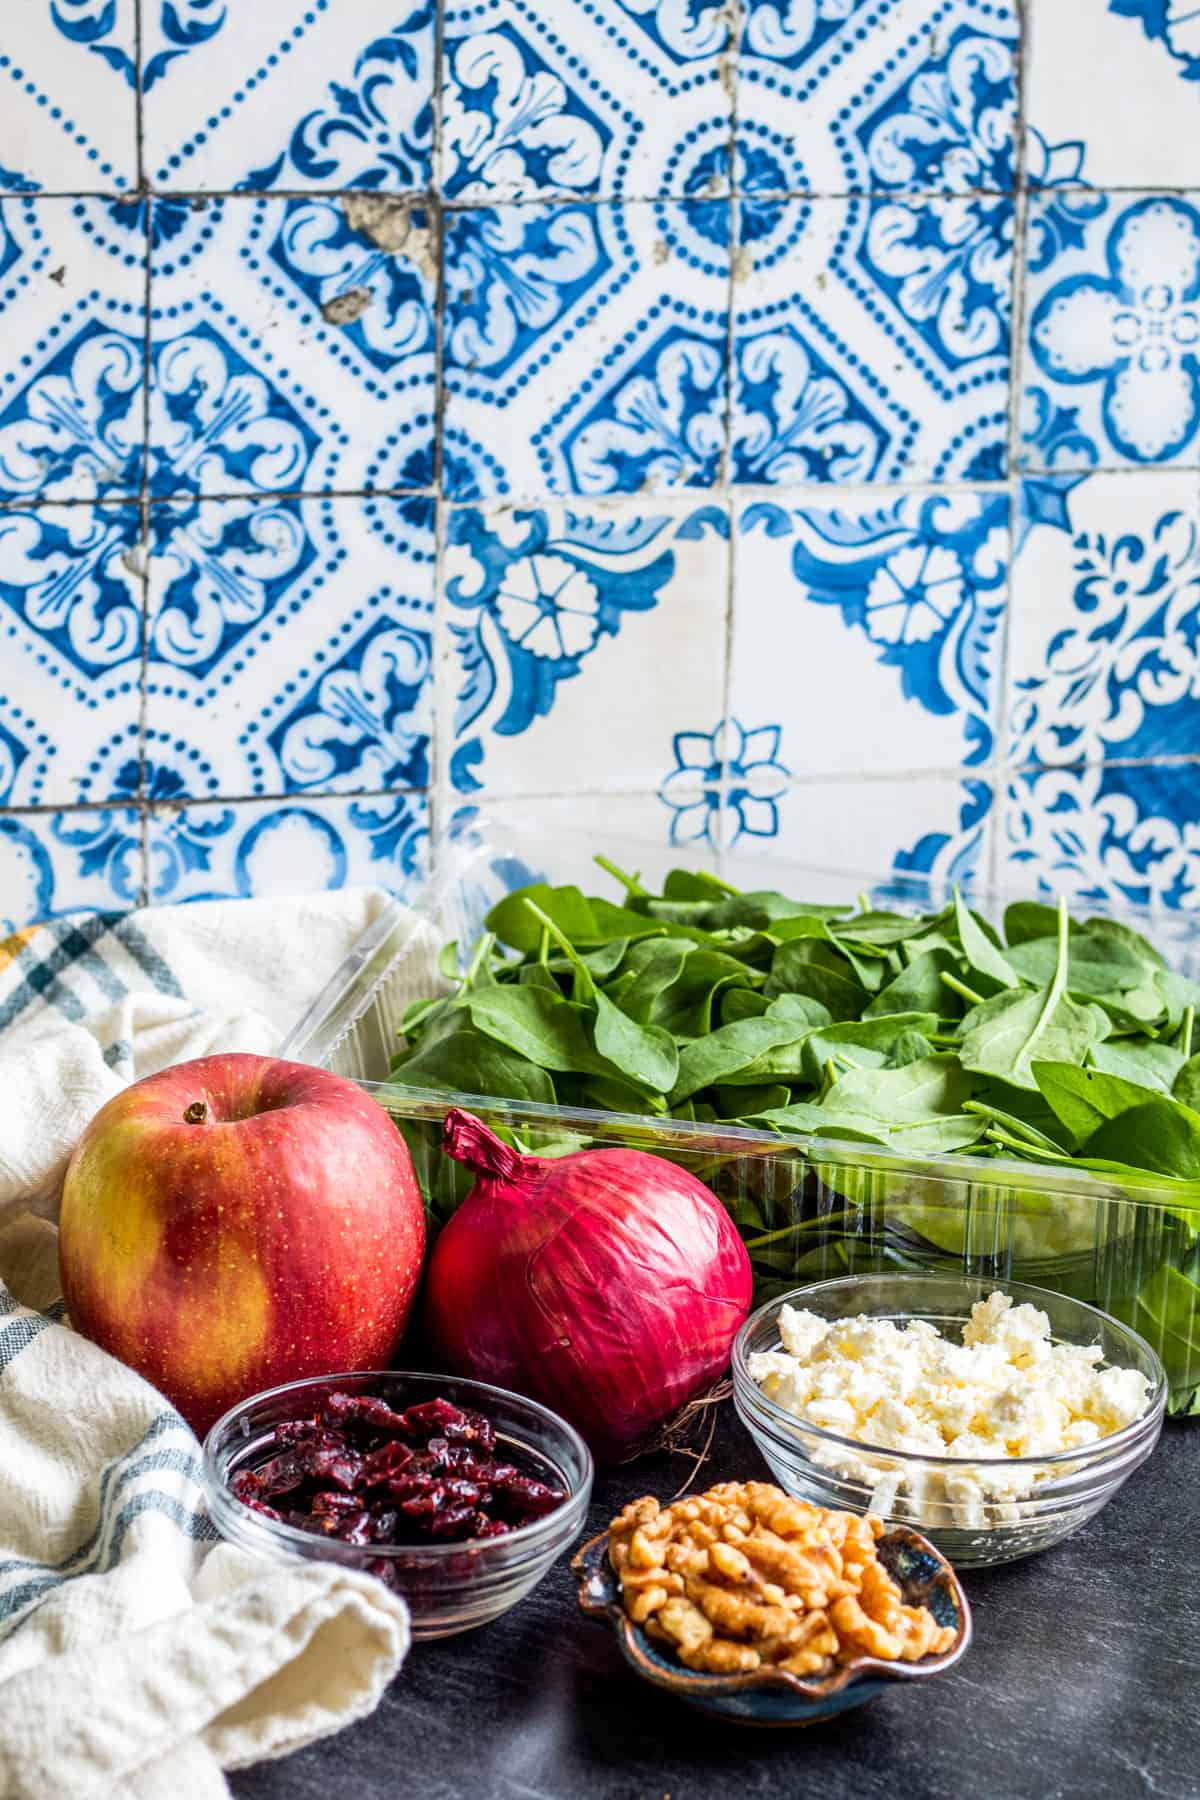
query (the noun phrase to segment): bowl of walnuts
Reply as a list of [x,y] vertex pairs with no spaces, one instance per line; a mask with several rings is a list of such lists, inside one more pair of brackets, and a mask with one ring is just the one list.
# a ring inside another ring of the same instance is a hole
[[742,1723],[775,1726],[810,1723],[864,1704],[892,1684],[930,1679],[957,1664],[971,1642],[970,1607],[950,1563],[914,1529],[807,1504],[766,1482],[727,1482],[664,1506],[650,1495],[632,1502],[573,1559],[581,1611],[614,1630],[623,1657],[639,1677],[706,1712]]

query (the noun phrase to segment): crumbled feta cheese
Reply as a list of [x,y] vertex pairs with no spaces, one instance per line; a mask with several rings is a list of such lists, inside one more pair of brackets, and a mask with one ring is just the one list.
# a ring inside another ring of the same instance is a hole
[[1063,1468],[998,1467],[1001,1458],[1033,1458],[1079,1449],[1133,1422],[1146,1410],[1150,1381],[1135,1369],[1100,1366],[1102,1347],[1053,1343],[1048,1315],[999,1291],[974,1305],[959,1345],[946,1339],[927,1321],[915,1319],[902,1326],[864,1315],[830,1322],[787,1304],[781,1308],[778,1324],[783,1349],[750,1356],[749,1374],[779,1406],[808,1423],[876,1450],[989,1463],[986,1473],[970,1465],[951,1471],[894,1464],[886,1455],[857,1457],[811,1441],[806,1448],[817,1460],[871,1489],[870,1510],[975,1530],[1020,1517],[1018,1503]]

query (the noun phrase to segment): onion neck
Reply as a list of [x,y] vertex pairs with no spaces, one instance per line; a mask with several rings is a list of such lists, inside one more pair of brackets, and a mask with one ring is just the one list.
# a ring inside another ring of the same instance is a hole
[[509,1182],[519,1179],[525,1171],[528,1159],[504,1142],[475,1116],[456,1107],[448,1113],[444,1121],[442,1147],[445,1153],[478,1175]]

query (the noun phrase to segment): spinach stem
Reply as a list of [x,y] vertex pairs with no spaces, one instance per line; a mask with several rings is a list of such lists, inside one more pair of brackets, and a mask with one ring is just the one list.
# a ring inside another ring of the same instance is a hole
[[943,984],[973,1005],[983,1004],[983,997],[958,978],[947,972],[943,971],[940,976]]
[[1194,1007],[1189,1004],[1184,1013],[1180,1034],[1180,1048],[1185,1061],[1190,1059],[1194,1024]]
[[575,999],[582,1004],[593,1002],[595,995],[595,986],[591,973],[575,948],[557,925],[534,901],[525,896],[523,904],[540,922],[543,934],[548,934],[558,944],[570,963],[574,972],[573,990]]
[[464,991],[471,988],[485,960],[489,958],[496,941],[496,933],[488,931],[482,935],[473,952],[462,985]]
[[595,854],[594,859],[595,863],[625,888],[627,894],[644,895],[649,891],[642,886],[638,873],[630,874],[624,871],[609,858],[601,854]]

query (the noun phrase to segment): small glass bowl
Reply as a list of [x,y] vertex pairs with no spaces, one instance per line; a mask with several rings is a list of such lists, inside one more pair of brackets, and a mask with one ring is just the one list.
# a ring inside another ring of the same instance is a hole
[[[777,1480],[788,1492],[827,1507],[861,1513],[876,1511],[885,1519],[916,1526],[958,1567],[986,1567],[1037,1553],[1073,1534],[1102,1507],[1152,1451],[1160,1435],[1166,1399],[1166,1375],[1154,1350],[1128,1327],[1080,1301],[1022,1283],[913,1273],[865,1275],[822,1282],[779,1297],[752,1314],[735,1341],[731,1358],[735,1407]],[[956,1458],[879,1449],[802,1420],[770,1399],[749,1374],[749,1359],[754,1353],[781,1349],[778,1316],[785,1303],[832,1321],[861,1314],[902,1325],[923,1318],[956,1343],[975,1303],[999,1288],[1017,1303],[1031,1303],[1049,1316],[1053,1342],[1102,1346],[1105,1364],[1136,1368],[1150,1380],[1147,1408],[1136,1422],[1086,1447],[1037,1457]],[[945,1479],[971,1474],[978,1478],[983,1500],[947,1495]],[[1013,1486],[1037,1476],[1029,1493],[1012,1492]]]
[[[415,1640],[449,1636],[488,1623],[509,1610],[531,1591],[581,1532],[595,1475],[592,1457],[582,1438],[564,1419],[535,1402],[489,1384],[441,1375],[395,1371],[343,1373],[289,1383],[254,1395],[226,1413],[211,1429],[203,1446],[210,1513],[221,1534],[236,1546],[272,1557],[334,1561],[360,1570],[379,1560],[391,1565],[394,1587],[408,1603]],[[274,1426],[313,1413],[331,1392],[377,1394],[396,1410],[437,1396],[487,1415],[496,1427],[497,1454],[512,1456],[524,1472],[564,1488],[568,1497],[558,1509],[499,1538],[402,1545],[353,1546],[267,1519],[235,1498],[228,1485],[237,1472],[257,1466],[270,1453]]]

